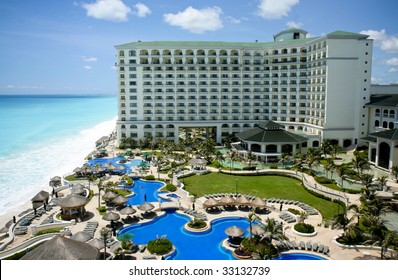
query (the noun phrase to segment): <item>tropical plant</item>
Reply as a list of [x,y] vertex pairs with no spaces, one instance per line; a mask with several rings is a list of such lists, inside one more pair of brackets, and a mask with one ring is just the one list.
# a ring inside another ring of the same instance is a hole
[[110,233],[111,233],[109,229],[105,227],[103,227],[100,232],[100,236],[101,238],[104,242],[104,261],[106,258],[106,252],[107,242],[109,238]]
[[154,240],[150,240],[147,245],[147,248],[150,253],[155,254],[159,254],[159,255],[168,253],[169,252],[172,250],[173,246],[172,242],[170,240],[166,239],[166,235],[164,235],[160,237],[156,236],[158,237]]
[[124,259],[126,253],[128,252],[132,252],[134,245],[134,244],[132,241],[134,235],[130,233],[124,233],[120,235],[116,238],[120,241],[120,243],[119,247],[113,252],[117,255],[120,255],[122,260],[123,259]]
[[336,170],[336,165],[334,164],[334,160],[331,158],[327,158],[326,162],[324,166],[326,172],[326,176],[327,176],[327,172],[330,172],[330,178],[332,179],[334,171]]
[[252,237],[252,226],[253,222],[257,221],[261,221],[261,218],[253,211],[249,213],[247,217],[249,222],[249,239],[253,238]]
[[377,181],[379,185],[380,190],[387,191],[388,189],[387,184],[388,180],[388,176],[384,176],[386,175],[379,177],[378,176]]
[[278,223],[275,219],[271,218],[267,218],[264,225],[263,224],[263,229],[265,230],[267,238],[269,238],[269,241],[272,245],[272,241],[275,239],[276,240],[288,240],[288,237],[284,234],[283,230],[283,226],[282,223]]
[[392,174],[395,178],[396,182],[398,182],[398,166],[392,166],[391,171]]

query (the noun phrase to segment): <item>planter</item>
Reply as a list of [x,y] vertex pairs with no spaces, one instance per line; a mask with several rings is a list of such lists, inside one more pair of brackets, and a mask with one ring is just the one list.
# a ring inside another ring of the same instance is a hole
[[302,233],[295,230],[293,226],[291,229],[293,233],[299,236],[306,237],[312,237],[317,235],[317,231],[315,229],[313,233]]

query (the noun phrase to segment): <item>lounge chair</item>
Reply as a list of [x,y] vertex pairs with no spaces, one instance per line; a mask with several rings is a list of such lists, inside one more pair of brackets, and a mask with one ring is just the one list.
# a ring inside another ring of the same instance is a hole
[[292,243],[294,249],[299,249],[299,248],[298,244],[294,241]]
[[312,250],[312,243],[309,241],[307,241],[306,244],[306,249],[308,250]]
[[322,253],[324,249],[324,245],[323,244],[319,244],[318,251],[320,253]]
[[305,248],[305,244],[304,241],[300,241],[299,243],[299,247],[304,250],[305,250],[306,246]]
[[323,254],[328,255],[329,251],[329,247],[328,246],[324,246],[323,253]]
[[313,251],[317,251],[318,249],[318,243],[313,243],[312,248]]

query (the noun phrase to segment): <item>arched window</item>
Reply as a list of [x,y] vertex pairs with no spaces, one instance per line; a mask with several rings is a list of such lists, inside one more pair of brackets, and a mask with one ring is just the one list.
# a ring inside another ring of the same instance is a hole
[[383,128],[388,128],[388,122],[387,121],[383,121]]
[[375,116],[380,116],[380,109],[376,109],[375,112]]
[[375,123],[375,127],[379,127],[380,125],[380,124],[379,120],[376,120]]
[[137,125],[130,125],[130,129],[137,129]]
[[389,117],[391,118],[395,118],[395,111],[394,110],[390,110]]
[[383,111],[383,117],[388,117],[388,115],[389,111],[386,109],[384,110]]
[[389,129],[394,129],[394,123],[393,122],[389,122]]

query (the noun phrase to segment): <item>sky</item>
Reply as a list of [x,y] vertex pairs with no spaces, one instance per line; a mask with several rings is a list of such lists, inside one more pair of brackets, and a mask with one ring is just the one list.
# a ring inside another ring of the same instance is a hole
[[117,86],[115,64],[115,45],[139,41],[192,41],[269,42],[273,40],[273,34],[290,27],[297,27],[308,31],[310,36],[320,36],[338,30],[367,34],[374,40],[372,71],[372,82],[379,84],[398,83],[398,0],[336,0],[332,1],[320,0],[212,0],[84,0],[80,1],[64,0],[0,0],[0,94],[116,94]]

